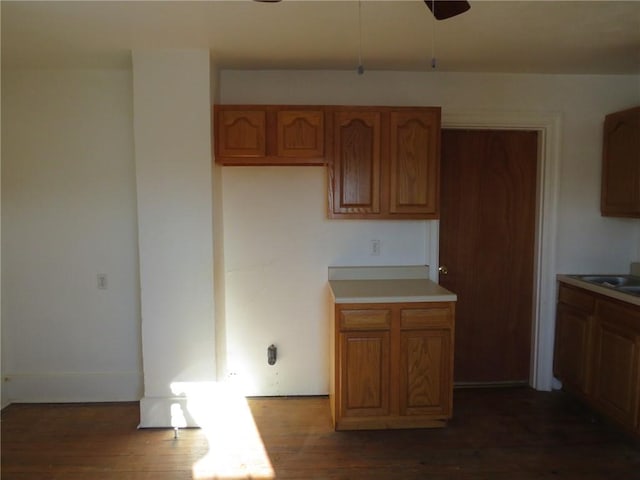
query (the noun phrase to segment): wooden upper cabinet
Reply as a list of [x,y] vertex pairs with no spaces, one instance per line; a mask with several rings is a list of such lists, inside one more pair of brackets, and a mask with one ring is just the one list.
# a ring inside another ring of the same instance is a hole
[[329,216],[334,218],[395,219],[428,219],[439,218],[439,157],[440,135],[440,108],[430,107],[332,107],[333,136],[331,161],[329,161]]
[[630,109],[607,115],[604,124],[601,213],[605,216],[615,216],[640,218],[640,107]]
[[358,219],[405,219],[412,220],[439,218],[440,118],[440,107],[289,106],[281,105],[214,105],[213,116],[215,162],[224,165],[328,165],[328,217],[333,218]]
[[389,209],[391,214],[423,214],[427,216],[436,216],[438,211],[439,171],[438,167],[440,127],[440,119],[439,112],[435,110],[426,111],[395,111],[390,113],[390,142],[389,151],[390,173],[390,202]]
[[381,121],[379,112],[352,112],[345,111],[334,114],[334,149],[332,174],[330,184],[334,189],[330,193],[331,211],[335,214],[348,214],[363,215],[380,213],[381,143]]
[[277,146],[276,155],[280,157],[297,158],[324,158],[324,112],[319,111],[283,110],[277,112],[277,119],[276,123],[277,135]]
[[325,156],[324,109],[320,107],[265,105],[244,106],[233,105],[214,105],[214,142],[216,162],[225,165],[325,165]]
[[266,156],[266,112],[262,111],[240,110],[221,110],[217,116],[216,121],[217,132],[216,141],[217,153],[223,157],[254,158]]

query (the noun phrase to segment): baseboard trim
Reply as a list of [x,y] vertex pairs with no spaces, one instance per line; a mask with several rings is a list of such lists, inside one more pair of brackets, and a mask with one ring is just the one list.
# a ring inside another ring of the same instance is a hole
[[200,427],[197,421],[191,416],[187,407],[187,397],[143,397],[140,401],[140,423],[138,428],[183,428]]
[[70,403],[91,402],[138,401],[142,395],[143,389],[143,377],[142,372],[89,372],[87,373],[52,373],[18,374],[6,373],[3,378],[3,404],[18,403]]

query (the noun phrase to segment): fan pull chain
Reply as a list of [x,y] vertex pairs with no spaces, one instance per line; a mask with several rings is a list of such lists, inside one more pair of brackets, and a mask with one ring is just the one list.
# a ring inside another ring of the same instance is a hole
[[361,6],[361,0],[358,0],[358,27],[359,39],[358,60],[358,64],[357,71],[358,75],[364,75],[364,68],[362,62],[362,29]]
[[437,67],[437,60],[435,54],[435,30],[436,26],[435,13],[436,11],[435,0],[431,0],[433,17],[432,21],[431,40],[431,67],[434,71]]

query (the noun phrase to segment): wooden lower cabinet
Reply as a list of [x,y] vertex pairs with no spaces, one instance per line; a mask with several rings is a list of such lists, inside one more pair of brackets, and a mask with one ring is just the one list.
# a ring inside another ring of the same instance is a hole
[[565,388],[581,395],[586,395],[590,390],[591,355],[593,320],[593,310],[582,310],[572,305],[560,303],[557,310],[556,323],[556,339],[554,353],[554,375],[562,380]]
[[593,399],[597,407],[606,415],[626,427],[637,431],[638,425],[639,403],[638,391],[640,387],[639,365],[640,355],[640,312],[635,312],[631,309],[615,303],[603,300],[598,303],[594,351]]
[[559,300],[556,321],[556,331],[554,363],[554,375],[563,382],[563,388],[579,395],[597,411],[629,431],[640,434],[640,307],[613,299],[576,287],[560,283]]
[[454,302],[433,303],[339,304],[333,306],[331,354],[331,403],[334,425],[337,430],[432,427],[443,427],[452,414],[454,310]]

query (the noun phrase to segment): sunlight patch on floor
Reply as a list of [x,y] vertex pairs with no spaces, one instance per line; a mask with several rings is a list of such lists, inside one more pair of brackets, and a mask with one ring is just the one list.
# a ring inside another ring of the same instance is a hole
[[211,382],[175,382],[170,386],[174,394],[186,396],[188,413],[202,429],[209,443],[209,452],[201,459],[193,465],[193,479],[234,479],[241,478],[264,479],[275,479],[275,473],[245,397],[228,385]]

